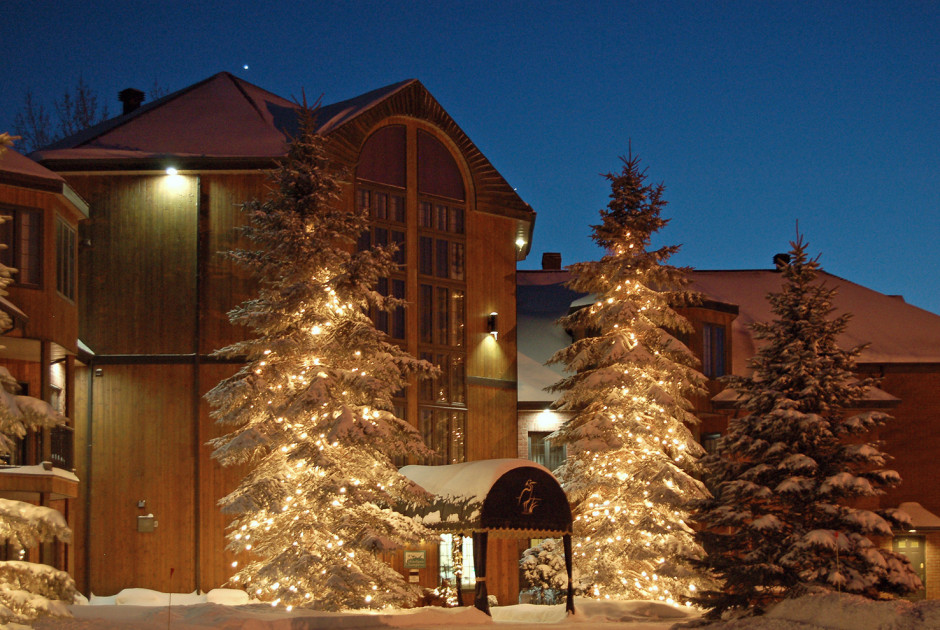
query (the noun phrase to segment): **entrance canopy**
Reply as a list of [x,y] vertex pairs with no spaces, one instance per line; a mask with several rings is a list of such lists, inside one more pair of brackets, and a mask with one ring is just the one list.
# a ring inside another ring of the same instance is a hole
[[401,474],[418,484],[432,495],[429,504],[424,506],[403,506],[402,512],[418,519],[431,530],[457,534],[472,533],[474,544],[474,565],[477,577],[475,606],[489,614],[486,584],[486,551],[488,535],[520,537],[563,537],[569,586],[567,610],[573,612],[573,590],[571,580],[571,539],[572,517],[566,495],[552,474],[543,466],[529,460],[511,459],[495,459],[440,466],[406,466],[400,470]]

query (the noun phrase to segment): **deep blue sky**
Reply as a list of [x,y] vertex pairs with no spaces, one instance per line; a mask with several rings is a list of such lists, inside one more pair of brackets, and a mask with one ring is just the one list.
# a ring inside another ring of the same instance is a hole
[[538,215],[532,253],[522,268],[538,268],[543,251],[561,251],[564,264],[601,255],[588,236],[610,191],[599,174],[616,168],[630,141],[654,181],[665,182],[669,223],[657,242],[683,244],[673,263],[700,268],[769,268],[773,254],[787,249],[798,225],[827,271],[940,314],[940,1],[828,2],[717,1],[673,2],[262,2],[258,0],[127,2],[5,0],[0,6],[0,56],[3,60],[0,129],[9,128],[27,88],[49,103],[82,76],[118,113],[117,91],[132,86],[147,91],[155,81],[172,92],[225,69],[281,96],[320,95],[329,103],[407,78],[419,78]]

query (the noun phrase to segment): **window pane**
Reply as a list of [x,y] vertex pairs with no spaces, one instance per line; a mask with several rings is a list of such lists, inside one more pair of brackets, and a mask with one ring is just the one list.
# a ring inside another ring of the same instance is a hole
[[448,344],[455,347],[462,347],[464,343],[465,315],[464,312],[465,306],[464,291],[454,290],[450,294],[450,331]]
[[448,258],[449,242],[445,240],[436,240],[435,243],[435,275],[440,278],[448,278]]
[[429,228],[433,228],[432,209],[432,204],[428,202],[421,202],[419,209],[419,223],[420,227]]
[[405,232],[394,230],[391,233],[391,241],[397,245],[397,250],[394,256],[394,261],[400,265],[404,265],[406,260],[406,247]]
[[448,224],[448,231],[458,234],[464,234],[464,210],[460,207],[450,207],[450,218]]
[[451,263],[450,278],[456,280],[464,280],[464,245],[461,243],[450,243],[451,255]]
[[419,329],[420,341],[423,343],[431,343],[432,339],[432,330],[434,326],[433,315],[433,307],[432,300],[433,294],[431,286],[422,284],[419,288]]
[[419,273],[426,275],[432,275],[433,271],[433,239],[426,237],[420,237],[419,242]]
[[[391,323],[389,332],[390,336],[396,339],[405,339],[405,314],[403,306],[397,306],[391,313]],[[405,299],[405,284],[404,280],[394,279],[391,282],[391,290],[394,297],[401,299]]]
[[388,194],[380,192],[374,192],[374,218],[381,220],[387,220],[388,216]]
[[447,345],[448,341],[449,321],[449,293],[448,289],[441,287],[437,287],[435,292],[436,296],[434,307],[435,325],[434,324],[433,339],[434,343],[441,345]]
[[389,220],[401,223],[405,223],[405,211],[404,198],[398,195],[391,195],[389,198],[389,209],[388,214]]

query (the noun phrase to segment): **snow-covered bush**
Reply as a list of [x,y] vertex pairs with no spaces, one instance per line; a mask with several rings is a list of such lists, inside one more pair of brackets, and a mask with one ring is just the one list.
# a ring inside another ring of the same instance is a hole
[[[536,603],[545,604],[554,604],[563,602],[568,588],[568,580],[562,542],[558,539],[545,539],[536,546],[528,549],[523,553],[520,563],[524,578],[529,587],[525,592],[534,597]],[[575,595],[581,595],[587,584],[581,577],[577,569],[573,569],[573,575],[572,579]]]

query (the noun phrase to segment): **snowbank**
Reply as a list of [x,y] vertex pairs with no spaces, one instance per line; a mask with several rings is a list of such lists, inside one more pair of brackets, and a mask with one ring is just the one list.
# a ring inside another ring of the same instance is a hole
[[[176,630],[294,630],[370,630],[382,628],[407,628],[411,630],[481,630],[494,626],[508,626],[513,630],[539,630],[573,627],[579,630],[670,630],[677,624],[696,621],[699,613],[693,609],[646,601],[597,601],[578,598],[576,604],[578,615],[566,618],[563,605],[541,606],[528,604],[492,608],[492,619],[474,608],[427,608],[373,612],[332,613],[304,610],[287,611],[264,604],[229,606],[209,602],[189,603],[208,595],[173,594],[173,607],[154,605],[155,600],[168,599],[167,594],[141,589],[129,589],[111,598],[91,598],[99,604],[70,606],[74,619],[43,618],[33,625],[38,630],[114,630],[132,628],[139,630],[161,630],[169,627]],[[745,618],[706,626],[705,630],[916,630],[940,629],[940,601],[910,602],[903,600],[875,602],[860,597],[833,593],[784,601],[762,617]],[[119,605],[102,605],[100,600],[108,600],[138,603]],[[221,588],[215,595],[224,598],[235,593]],[[178,598],[189,605],[176,605]]]

